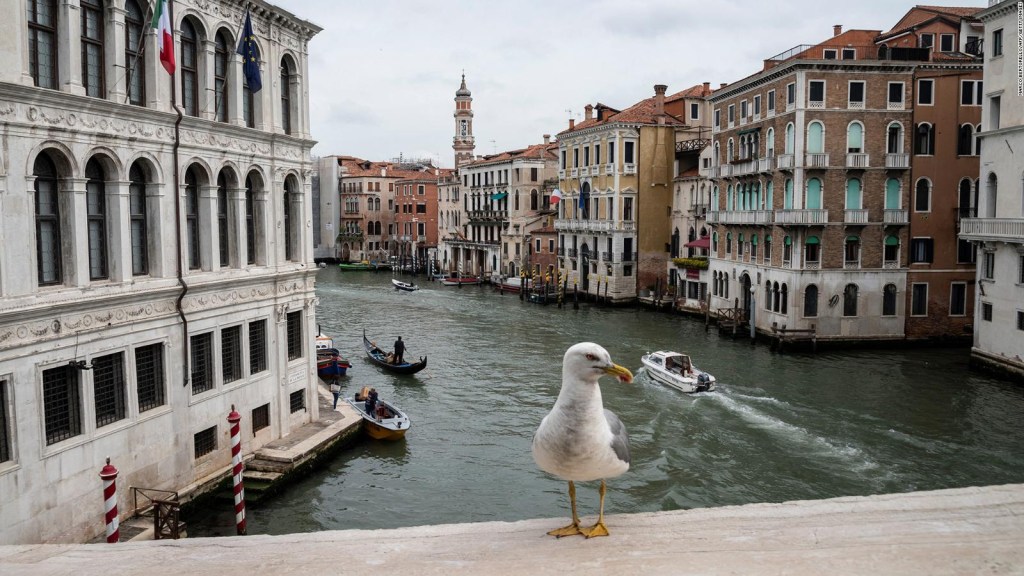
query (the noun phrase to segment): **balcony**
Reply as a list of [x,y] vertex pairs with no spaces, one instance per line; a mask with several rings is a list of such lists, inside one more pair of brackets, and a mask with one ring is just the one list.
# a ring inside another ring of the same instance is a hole
[[733,165],[729,164],[724,164],[719,166],[719,176],[724,178],[725,177],[730,177],[733,175],[734,169]]
[[501,210],[470,210],[467,215],[469,220],[475,222],[499,222],[507,218],[507,211]]
[[753,160],[748,160],[737,163],[732,166],[732,172],[734,176],[741,176],[755,173],[757,168],[757,163]]
[[883,213],[883,222],[888,225],[906,225],[908,222],[908,213],[906,210],[894,209],[885,209]]
[[612,223],[611,230],[618,231],[631,232],[636,230],[636,223],[633,221],[620,221]]
[[886,155],[886,169],[907,169],[910,167],[909,154],[896,154],[890,153]]
[[844,222],[847,224],[867,224],[869,220],[868,211],[867,209],[845,209]]
[[960,239],[975,241],[999,241],[1017,244],[1024,244],[1024,218],[1011,219],[1007,218],[968,218],[961,221]]
[[566,255],[566,251],[564,247],[559,247],[558,249],[557,247],[557,251],[556,255],[560,257],[564,257]]
[[847,153],[846,158],[846,168],[863,169],[869,167],[869,155],[865,153]]
[[823,209],[805,210],[775,210],[775,224],[786,225],[822,225],[828,222],[828,211]]
[[780,170],[792,170],[794,167],[794,154],[784,154],[777,157],[777,168]]
[[636,174],[636,165],[634,164],[624,164],[623,171],[623,173],[629,175]]
[[766,173],[771,172],[772,168],[772,163],[770,157],[766,157],[757,159],[757,171],[761,173]]
[[741,211],[720,211],[710,213],[716,215],[715,223],[725,224],[746,225],[759,225],[770,224],[772,220],[772,211],[768,210],[745,210]]
[[568,250],[568,256],[571,258],[577,258],[578,253],[578,249],[573,248]]
[[899,260],[884,260],[883,263],[883,269],[900,269]]
[[637,253],[635,252],[629,253],[631,252],[624,252],[620,254],[621,258],[620,262],[636,262],[637,258]]
[[808,168],[827,168],[829,165],[829,155],[826,153],[808,153],[805,157],[805,166]]

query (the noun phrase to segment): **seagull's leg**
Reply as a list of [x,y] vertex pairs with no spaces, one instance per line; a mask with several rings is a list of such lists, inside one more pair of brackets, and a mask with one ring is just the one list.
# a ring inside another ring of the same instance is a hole
[[558,537],[560,537],[584,534],[580,527],[580,522],[577,514],[576,497],[576,492],[574,482],[570,480],[568,483],[568,491],[570,498],[573,521],[570,525],[550,531],[546,534]]
[[600,498],[599,517],[597,523],[589,528],[581,529],[581,533],[589,539],[590,538],[600,536],[608,536],[609,534],[608,530],[603,520],[603,510],[606,491],[606,485],[604,480],[602,478],[600,489]]

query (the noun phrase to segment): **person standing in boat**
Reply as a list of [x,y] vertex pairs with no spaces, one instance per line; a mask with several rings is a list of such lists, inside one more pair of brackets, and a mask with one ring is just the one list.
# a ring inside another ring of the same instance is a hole
[[404,363],[404,359],[405,345],[400,335],[394,344],[394,364],[400,364]]
[[378,394],[375,388],[371,388],[366,396],[364,404],[364,408],[365,412],[371,416],[375,414],[377,404],[378,400]]

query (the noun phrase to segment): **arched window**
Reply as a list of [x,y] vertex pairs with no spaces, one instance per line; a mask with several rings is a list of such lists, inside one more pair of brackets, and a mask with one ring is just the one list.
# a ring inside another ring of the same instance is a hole
[[145,106],[145,97],[146,59],[141,53],[141,48],[146,32],[146,24],[143,12],[136,0],[126,0],[125,7],[125,65],[127,72],[126,84],[128,95],[128,102],[133,105]]
[[781,302],[779,312],[782,314],[788,314],[788,286],[785,282],[781,286]]
[[733,185],[729,184],[727,187],[727,193],[726,204],[724,210],[729,211],[734,210]]
[[719,188],[717,184],[712,187],[711,207],[711,211],[719,211]]
[[974,142],[974,127],[970,124],[965,124],[960,127],[958,135],[958,155],[965,156],[973,154]]
[[218,240],[219,262],[221,267],[228,267],[230,264],[228,214],[228,178],[225,170],[221,170],[217,179],[217,220]]
[[285,260],[292,261],[298,260],[301,250],[298,249],[300,245],[297,237],[300,232],[300,228],[297,221],[299,216],[298,203],[299,199],[297,182],[294,176],[290,176],[285,179],[283,203],[284,207],[283,213],[284,229],[283,229],[285,248]]
[[88,251],[90,280],[108,279],[107,213],[106,208],[106,177],[102,166],[97,158],[89,159],[86,168],[86,197],[87,219]]
[[191,116],[198,116],[199,108],[199,79],[198,75],[199,61],[198,45],[200,39],[191,20],[186,18],[182,22],[180,35],[182,98],[182,106],[185,114]]
[[808,236],[805,242],[805,263],[809,265],[820,263],[820,257],[821,253],[820,248],[820,239],[816,236]]
[[824,153],[824,128],[822,123],[818,121],[813,121],[808,124],[807,131],[807,152],[813,154]]
[[679,257],[680,239],[680,234],[678,228],[675,228],[671,237],[670,252],[671,257],[675,258]]
[[897,290],[895,285],[891,283],[884,285],[883,291],[882,316],[895,316],[897,312]]
[[787,178],[784,184],[784,204],[783,209],[789,210],[793,209],[793,179]]
[[766,310],[772,310],[772,285],[770,281],[766,281],[764,288],[764,306]]
[[88,96],[101,98],[105,97],[104,84],[104,56],[105,52],[104,9],[102,0],[80,0],[81,34],[81,60],[82,84]]
[[856,210],[862,208],[861,180],[854,178],[847,179],[846,188],[846,197],[845,208],[848,210]]
[[890,178],[886,180],[885,201],[885,210],[899,210],[901,207],[900,192],[900,181],[894,178]]
[[985,218],[996,218],[997,187],[997,177],[995,173],[989,173],[986,183],[984,209],[985,214],[984,215]]
[[931,183],[930,180],[926,178],[920,178],[917,182],[915,187],[914,202],[914,212],[930,212]]
[[734,158],[734,143],[733,138],[729,138],[727,145],[727,153],[726,162],[731,163]]
[[793,123],[786,124],[785,133],[785,141],[784,146],[785,154],[793,154],[795,146],[795,129]]
[[816,317],[818,314],[818,289],[816,285],[812,284],[805,287],[803,317]]
[[903,153],[903,128],[901,124],[897,122],[893,122],[888,125],[887,130],[887,153],[892,154],[899,154]]
[[199,181],[196,167],[189,167],[185,174],[186,218],[186,226],[188,257],[188,267],[192,270],[201,269],[201,251],[199,227],[200,198],[199,193]]
[[770,158],[775,156],[774,133],[774,128],[769,128],[766,132],[765,145],[766,143],[766,157]]
[[535,211],[539,209],[538,199],[539,197],[537,189],[532,189],[530,196],[530,210]]
[[972,190],[972,180],[969,178],[962,178],[958,186],[958,215],[962,218],[969,218],[975,216],[972,201],[973,197]]
[[229,114],[229,95],[228,76],[230,61],[229,55],[234,53],[229,48],[230,44],[227,39],[224,32],[220,31],[216,34],[215,41],[214,72],[215,120],[221,122],[228,122]]
[[[252,90],[248,83],[247,74],[242,73],[242,115],[246,126],[252,128],[256,127],[255,119],[257,114],[256,110],[258,102],[255,98]],[[256,69],[259,70],[259,63],[261,59],[261,53],[258,45],[254,38],[252,42]]]
[[922,123],[917,126],[915,133],[915,154],[920,155],[934,155],[934,126],[929,123]]
[[136,276],[148,274],[149,247],[148,228],[148,219],[146,201],[146,177],[139,161],[135,162],[129,170],[129,208],[132,264],[132,274]]
[[27,0],[27,6],[29,69],[35,86],[43,88],[56,89],[58,76],[58,61],[57,0]]
[[281,59],[280,72],[281,82],[280,86],[281,96],[281,114],[282,130],[287,134],[292,134],[293,129],[292,122],[292,114],[294,82],[292,66],[290,58],[286,57]]
[[246,261],[249,266],[257,263],[257,224],[255,202],[254,180],[251,174],[246,177],[245,204],[246,256]]
[[976,127],[975,131],[974,144],[974,155],[980,155],[982,142],[981,137],[982,129],[982,125],[979,123]]
[[58,177],[58,171],[52,159],[45,153],[41,153],[36,159],[33,168],[34,182],[37,268],[37,281],[40,286],[61,284],[63,280],[62,268],[61,231]]
[[721,163],[720,146],[719,142],[716,141],[714,145],[714,165],[720,165]]
[[748,158],[748,150],[747,137],[748,136],[744,135],[739,137],[739,159],[743,160]]
[[773,181],[769,180],[766,185],[765,192],[765,201],[764,210],[771,210],[774,208],[773,203]]
[[822,184],[820,179],[816,178],[810,178],[807,183],[807,191],[806,196],[805,209],[810,210],[820,210],[822,207]]
[[858,289],[857,285],[852,283],[845,286],[843,298],[843,316],[849,317],[853,316],[857,316],[857,307]]
[[855,121],[850,123],[848,127],[847,142],[848,153],[862,153],[864,148],[863,142],[864,130],[863,124]]
[[860,259],[860,240],[858,236],[853,236],[851,235],[846,238],[844,246],[844,263],[846,267],[859,267]]
[[899,261],[899,253],[900,241],[897,236],[889,235],[884,239],[883,256],[883,267],[888,268],[894,268],[898,267]]

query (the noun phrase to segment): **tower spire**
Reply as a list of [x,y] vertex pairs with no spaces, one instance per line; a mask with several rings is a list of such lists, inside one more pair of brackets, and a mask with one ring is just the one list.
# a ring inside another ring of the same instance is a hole
[[472,108],[472,95],[466,85],[465,74],[463,70],[460,86],[455,95],[455,109],[454,113],[455,123],[455,134],[453,140],[453,147],[455,158],[455,167],[457,168],[473,159],[474,155],[475,145],[472,128],[473,113]]

